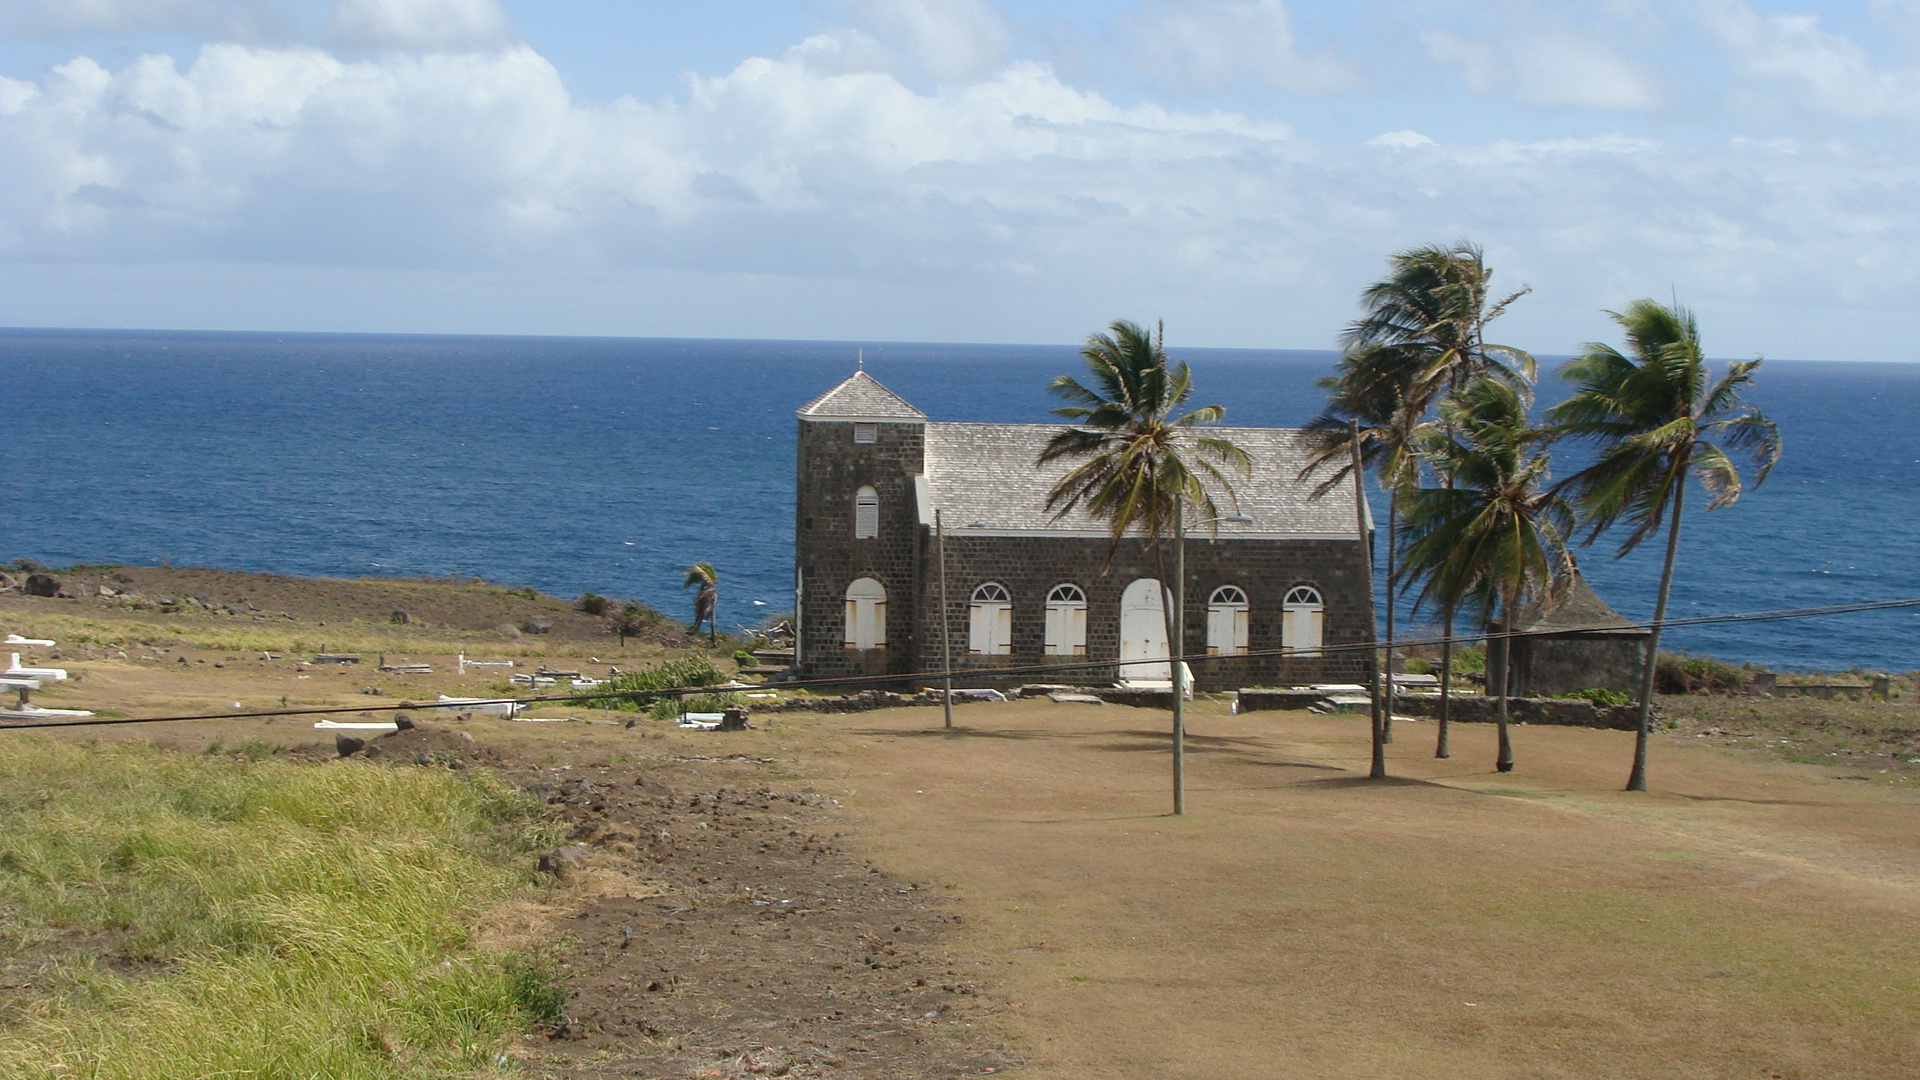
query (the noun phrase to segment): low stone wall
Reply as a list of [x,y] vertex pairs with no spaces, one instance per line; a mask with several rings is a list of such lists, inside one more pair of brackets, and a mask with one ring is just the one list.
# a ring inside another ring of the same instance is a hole
[[[1638,726],[1637,706],[1598,706],[1578,699],[1536,698],[1516,698],[1508,699],[1509,721],[1523,723],[1621,730],[1636,730]],[[1469,723],[1496,721],[1497,699],[1480,696],[1457,696],[1452,698],[1449,711],[1449,720]],[[1439,697],[1418,696],[1397,698],[1393,711],[1398,715],[1437,717],[1440,703]]]
[[[943,700],[939,691],[926,691],[909,695],[880,690],[867,690],[856,694],[839,697],[800,697],[771,701],[749,701],[745,706],[750,713],[760,714],[769,713],[802,712],[835,714],[869,711],[877,709],[913,706],[939,706]],[[958,706],[977,699],[956,696],[953,703]]]
[[1258,688],[1241,690],[1237,692],[1238,712],[1306,709],[1326,701],[1327,697],[1324,693],[1306,688]]
[[[1633,705],[1604,707],[1574,699],[1534,698],[1509,698],[1509,720],[1520,723],[1626,730],[1637,730],[1638,712]],[[1238,711],[1243,713],[1255,711],[1303,709],[1326,703],[1326,694],[1306,688],[1242,689],[1238,695]],[[1494,722],[1497,700],[1477,695],[1455,695],[1451,700],[1449,720],[1469,723]],[[1404,716],[1437,717],[1440,703],[1438,696],[1400,696],[1395,699],[1393,713]]]

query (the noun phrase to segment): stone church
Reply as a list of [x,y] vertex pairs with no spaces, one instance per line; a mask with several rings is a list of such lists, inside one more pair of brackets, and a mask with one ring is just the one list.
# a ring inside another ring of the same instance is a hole
[[[1171,566],[1170,543],[1157,551],[1144,538],[1125,538],[1109,564],[1110,534],[1105,524],[1079,512],[1057,519],[1045,506],[1047,494],[1070,465],[1036,466],[1037,455],[1061,424],[936,423],[862,370],[797,410],[796,663],[801,679],[934,673],[948,651],[961,684],[1164,682],[1170,678],[1161,580]],[[1372,641],[1373,601],[1366,587],[1369,552],[1356,537],[1355,497],[1347,485],[1319,498],[1297,476],[1306,459],[1301,432],[1289,429],[1210,427],[1245,450],[1254,461],[1251,476],[1233,481],[1237,503],[1217,493],[1222,522],[1187,526],[1185,639],[1196,688],[1366,681],[1372,666],[1367,649],[1326,651],[1324,647]],[[1068,670],[995,676],[998,670],[1043,666]]]

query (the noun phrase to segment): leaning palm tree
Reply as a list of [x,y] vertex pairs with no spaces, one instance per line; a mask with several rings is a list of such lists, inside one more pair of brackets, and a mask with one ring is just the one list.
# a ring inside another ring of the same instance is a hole
[[1416,486],[1421,471],[1415,437],[1421,429],[1424,406],[1409,397],[1417,367],[1406,350],[1378,348],[1343,355],[1335,375],[1319,379],[1316,384],[1330,393],[1326,409],[1306,425],[1309,458],[1299,478],[1322,473],[1313,495],[1324,496],[1349,479],[1354,469],[1356,438],[1360,468],[1373,470],[1388,495],[1386,618],[1384,669],[1387,673],[1385,704],[1374,694],[1373,743],[1373,778],[1385,777],[1384,744],[1392,741],[1391,728],[1398,565],[1400,504],[1402,493]]
[[712,564],[705,562],[696,562],[689,567],[683,583],[683,588],[698,588],[694,600],[694,619],[689,632],[696,635],[703,621],[708,625],[710,642],[717,641],[717,625],[715,619],[717,603],[717,574]]
[[1711,495],[1708,511],[1728,506],[1742,495],[1742,479],[1730,456],[1715,440],[1753,460],[1755,485],[1762,483],[1781,454],[1781,438],[1773,422],[1741,401],[1740,392],[1752,382],[1760,360],[1733,363],[1718,381],[1710,381],[1695,319],[1689,310],[1642,298],[1612,317],[1625,331],[1631,356],[1596,342],[1560,369],[1560,377],[1576,384],[1574,395],[1548,411],[1558,435],[1593,440],[1598,446],[1598,460],[1561,483],[1579,507],[1589,542],[1623,518],[1632,528],[1616,553],[1623,556],[1667,524],[1666,550],[1641,683],[1635,757],[1626,790],[1645,791],[1652,694],[1660,637],[1669,599],[1689,474]]
[[1175,563],[1170,603],[1163,603],[1171,652],[1170,671],[1173,693],[1173,813],[1184,814],[1184,508],[1190,505],[1216,525],[1220,515],[1213,492],[1233,496],[1226,469],[1246,476],[1252,468],[1247,454],[1228,440],[1201,434],[1197,428],[1219,421],[1225,410],[1211,404],[1183,412],[1192,390],[1191,368],[1184,362],[1170,365],[1163,348],[1163,324],[1155,335],[1124,319],[1111,324],[1110,333],[1091,335],[1081,353],[1091,376],[1092,387],[1064,374],[1050,382],[1049,391],[1073,404],[1052,411],[1075,424],[1056,433],[1039,453],[1039,466],[1062,460],[1080,461],[1050,490],[1047,505],[1057,519],[1079,509],[1109,525],[1111,540],[1106,562],[1109,567],[1122,539],[1129,532],[1145,535],[1159,556],[1161,540],[1172,537]]
[[1440,404],[1444,426],[1424,433],[1421,449],[1436,469],[1452,479],[1452,485],[1413,491],[1407,498],[1407,568],[1425,577],[1424,595],[1453,610],[1474,611],[1493,632],[1494,662],[1489,664],[1488,686],[1497,694],[1498,770],[1506,773],[1514,767],[1508,723],[1511,642],[1520,610],[1531,601],[1551,598],[1572,569],[1566,540],[1574,522],[1570,505],[1549,487],[1548,432],[1530,426],[1521,393],[1503,380],[1481,375]]
[[[1469,380],[1484,375],[1504,381],[1526,396],[1535,376],[1535,361],[1526,351],[1485,341],[1486,327],[1529,290],[1525,287],[1495,300],[1491,287],[1492,274],[1479,247],[1462,240],[1448,247],[1426,246],[1398,253],[1390,259],[1390,275],[1362,291],[1363,316],[1342,333],[1343,357],[1338,374],[1320,385],[1333,391],[1328,418],[1344,429],[1343,420],[1361,419],[1364,436],[1384,450],[1366,461],[1390,492],[1410,474],[1403,451],[1387,449],[1407,438],[1444,395],[1459,393]],[[1453,609],[1443,606],[1442,685],[1436,757],[1449,758]],[[1388,641],[1394,637],[1394,600],[1398,582],[1392,563],[1396,551],[1394,507],[1389,505]],[[1317,440],[1316,456],[1338,463],[1348,455],[1341,432],[1327,428]],[[1390,425],[1370,424],[1367,413],[1395,418]],[[1383,737],[1391,738],[1390,706]]]

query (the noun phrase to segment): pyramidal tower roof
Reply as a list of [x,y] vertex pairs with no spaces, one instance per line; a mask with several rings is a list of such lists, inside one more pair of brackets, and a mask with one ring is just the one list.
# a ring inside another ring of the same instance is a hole
[[797,410],[797,415],[803,419],[848,421],[853,420],[925,423],[926,415],[862,370],[861,370]]

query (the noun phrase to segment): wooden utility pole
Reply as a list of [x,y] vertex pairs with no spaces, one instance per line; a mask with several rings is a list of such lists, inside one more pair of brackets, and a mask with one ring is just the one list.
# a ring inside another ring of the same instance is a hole
[[[1349,422],[1349,441],[1356,502],[1356,532],[1365,568],[1364,583],[1365,610],[1368,614],[1367,638],[1370,645],[1375,635],[1372,616],[1373,580],[1373,560],[1367,521],[1367,507],[1362,466],[1361,433],[1358,420]],[[1371,759],[1370,778],[1378,779],[1387,777],[1385,758],[1381,695],[1378,675],[1376,650],[1370,646],[1368,651],[1367,675],[1370,695],[1371,715]]]
[[1174,566],[1172,596],[1172,620],[1170,679],[1173,699],[1173,814],[1184,815],[1184,701],[1186,690],[1184,675],[1184,580],[1185,576],[1184,543],[1185,539],[1183,514],[1184,500],[1183,496],[1174,499]]
[[947,581],[942,510],[935,508],[936,554],[938,561],[938,570],[942,655],[944,727],[950,730],[953,726],[952,707],[952,670],[950,640],[950,613],[948,605]]

